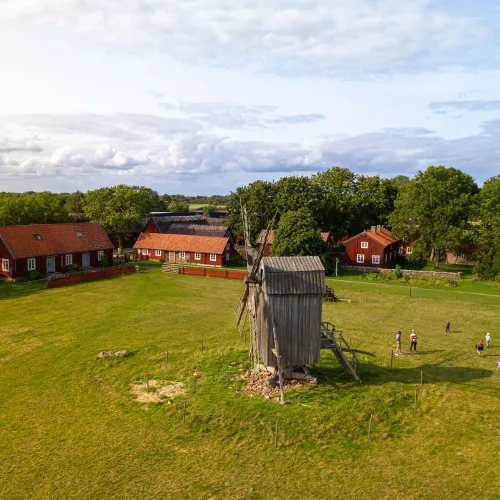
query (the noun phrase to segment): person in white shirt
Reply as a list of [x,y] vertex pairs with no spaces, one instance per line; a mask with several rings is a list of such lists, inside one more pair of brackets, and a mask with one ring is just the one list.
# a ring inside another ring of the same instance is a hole
[[412,352],[412,350],[417,351],[417,335],[414,329],[413,329],[410,336],[410,352]]
[[488,332],[485,337],[486,343],[486,347],[489,348],[490,346],[491,337],[489,332]]
[[396,335],[396,355],[402,354],[401,345],[401,331],[398,331]]

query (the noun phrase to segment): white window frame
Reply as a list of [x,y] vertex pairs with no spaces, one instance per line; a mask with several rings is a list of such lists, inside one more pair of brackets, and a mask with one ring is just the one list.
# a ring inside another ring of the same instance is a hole
[[357,254],[357,263],[359,264],[361,264],[359,263],[364,264],[364,256],[365,258],[364,254]]
[[408,246],[406,250],[407,255],[411,255],[413,252],[413,248],[410,246]]
[[8,259],[2,259],[2,271],[6,272],[10,272],[10,260]]
[[186,257],[186,252],[184,251],[180,251],[179,254],[179,258],[181,259],[185,259]]
[[200,259],[201,261],[201,252],[195,252],[194,259],[199,261]]
[[216,262],[217,260],[217,254],[213,253],[211,253],[210,256],[210,261],[212,262]]
[[372,264],[380,264],[380,255],[372,255]]
[[66,254],[65,257],[65,265],[67,266],[72,265],[73,261],[72,256],[73,258],[72,254]]
[[367,241],[362,241],[361,244],[361,248],[364,249],[368,249],[369,246]]
[[103,260],[104,256],[104,252],[103,250],[99,250],[97,255],[97,259],[99,262]]
[[148,256],[149,254],[149,253],[148,249],[142,249],[142,255]]
[[34,258],[28,258],[27,261],[27,267],[28,271],[31,271],[36,270],[36,259]]
[[399,246],[398,249],[398,254],[401,255],[404,253],[404,248],[403,246]]
[[161,257],[162,254],[162,250],[160,250],[156,249],[155,254],[157,257]]

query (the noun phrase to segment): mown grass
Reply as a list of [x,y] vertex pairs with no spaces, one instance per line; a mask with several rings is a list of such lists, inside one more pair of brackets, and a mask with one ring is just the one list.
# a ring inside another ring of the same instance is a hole
[[[498,461],[500,457],[500,372],[493,371],[500,354],[500,336],[494,332],[500,318],[499,305],[418,298],[353,289],[350,293],[353,303],[325,303],[323,318],[337,325],[356,347],[375,352],[377,358],[364,358],[359,371],[366,384],[355,384],[342,372],[332,354],[324,351],[320,364],[311,368],[319,377],[319,383],[285,394],[290,403],[284,406],[240,393],[239,364],[249,367],[247,351],[233,323],[232,312],[243,285],[239,281],[164,274],[152,266],[139,274],[38,292],[1,301],[0,350],[0,498],[330,498],[498,498],[499,492]],[[187,393],[167,403],[142,405],[134,401],[129,384],[147,377],[184,382]],[[391,370],[390,361],[395,331],[402,328],[405,341],[414,326],[419,334],[419,354],[394,358]],[[474,344],[490,330],[494,345],[481,360],[475,355]],[[96,358],[100,350],[125,348],[131,352],[130,357],[112,360]],[[452,320],[452,335],[443,333],[446,319]],[[278,449],[274,447],[275,422],[279,423]],[[371,440],[367,440],[368,422],[373,413]],[[186,425],[182,421],[184,399],[187,403]],[[413,407],[416,387],[418,392],[417,409]],[[168,349],[169,363],[165,369],[165,354]],[[422,370],[424,385],[419,387]]]

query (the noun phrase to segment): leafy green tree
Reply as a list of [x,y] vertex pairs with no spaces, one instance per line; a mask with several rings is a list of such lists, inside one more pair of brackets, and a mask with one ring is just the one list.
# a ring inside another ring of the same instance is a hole
[[208,205],[203,207],[202,206],[202,210],[205,215],[209,215],[209,214],[217,211],[217,206],[212,205]]
[[434,265],[438,268],[441,252],[445,250],[452,251],[462,247],[471,230],[471,220],[474,216],[479,188],[471,176],[453,168],[447,168],[443,166],[431,166],[424,172],[419,172],[415,178],[400,187],[395,204],[395,210],[389,218],[394,234],[398,237],[417,241],[411,258],[414,260],[427,257],[434,261]]
[[326,245],[322,238],[313,215],[309,209],[305,208],[301,208],[296,211],[290,211],[282,216],[277,228],[274,233],[274,241],[272,247],[272,254],[279,256],[298,256],[321,255],[326,251]]
[[172,200],[168,206],[168,211],[171,212],[189,212],[189,204],[186,202],[176,200]]
[[354,213],[353,209],[356,190],[356,175],[347,168],[333,167],[326,171],[318,173],[312,178],[312,182],[321,194],[322,200],[321,216],[319,222],[322,229],[331,231],[336,243],[345,235],[352,231]]
[[123,248],[123,244],[124,238],[127,234],[131,225],[138,222],[151,211],[157,211],[161,206],[161,200],[156,192],[146,187],[139,186],[117,185],[119,186],[103,188],[87,192],[83,206],[85,214],[92,220],[101,224],[107,233],[119,237],[120,248]]
[[83,213],[83,203],[84,205],[85,194],[78,190],[75,192],[67,195],[66,199],[66,203],[67,209],[70,214],[78,214]]
[[243,227],[241,211],[241,202],[246,208],[251,235],[253,241],[262,229],[266,227],[276,212],[277,208],[276,202],[277,192],[276,186],[273,182],[260,181],[256,181],[247,186],[238,188],[236,192],[232,192],[227,206],[228,210],[228,224],[235,235],[243,235]]

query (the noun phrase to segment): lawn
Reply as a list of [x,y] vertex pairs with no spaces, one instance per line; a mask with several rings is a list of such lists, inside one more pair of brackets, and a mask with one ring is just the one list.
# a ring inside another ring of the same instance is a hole
[[[320,365],[310,367],[319,377],[319,383],[286,393],[287,406],[240,393],[239,365],[249,366],[247,351],[235,327],[232,313],[243,286],[240,281],[166,274],[151,265],[142,273],[55,289],[42,290],[0,301],[0,498],[356,498],[499,498],[500,421],[500,372],[495,371],[495,361],[500,358],[500,300],[486,304],[430,298],[418,298],[363,289],[349,291],[352,303],[324,303],[323,318],[337,325],[356,347],[374,352],[377,358],[362,358],[363,386],[347,379],[330,352],[323,352]],[[186,393],[163,403],[138,404],[130,392],[130,384],[147,380],[145,378],[184,382]],[[412,326],[419,332],[419,354],[397,357],[389,367],[396,329],[401,329],[407,340]],[[479,360],[473,345],[490,330],[494,346]],[[97,354],[104,349],[129,349],[131,356],[118,359],[97,359]],[[452,335],[444,334],[445,320],[452,321]],[[369,417],[373,415],[370,442],[367,438]],[[275,445],[275,424],[279,424],[278,449]],[[183,424],[183,403],[186,401],[186,420]]]

